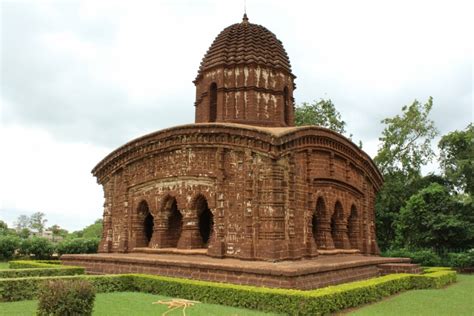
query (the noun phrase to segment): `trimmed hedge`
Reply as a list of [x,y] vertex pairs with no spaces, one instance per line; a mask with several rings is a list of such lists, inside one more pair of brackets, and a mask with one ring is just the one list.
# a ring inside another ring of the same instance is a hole
[[215,283],[147,275],[135,275],[135,287],[140,291],[174,297],[178,297],[210,303],[253,309],[270,312],[283,313],[294,315],[322,315],[376,301],[401,291],[413,289],[438,288],[456,280],[456,271],[442,270],[422,275],[404,274],[393,274],[367,280],[348,283],[309,291],[278,289]]
[[448,269],[438,268],[432,268],[422,275],[406,274],[393,274],[362,281],[353,282],[309,291],[278,289],[209,282],[150,275],[133,274],[123,275],[89,276],[37,277],[30,278],[0,279],[0,301],[13,301],[35,298],[39,285],[46,280],[65,279],[82,279],[90,281],[98,292],[137,291],[201,301],[207,303],[219,304],[265,311],[297,315],[319,315],[331,313],[343,309],[357,306],[379,300],[385,297],[401,291],[413,289],[439,288],[456,280],[456,272]]
[[[18,260],[14,261],[9,261],[9,265],[10,269],[18,269],[37,268],[58,268],[58,266],[62,263],[58,260]],[[65,266],[60,266],[63,267]]]
[[46,268],[37,268],[15,269],[6,269],[0,270],[0,279],[7,278],[19,278],[41,276],[54,276],[77,275],[81,275],[85,273],[85,269],[81,267],[67,266],[60,266],[62,267]]

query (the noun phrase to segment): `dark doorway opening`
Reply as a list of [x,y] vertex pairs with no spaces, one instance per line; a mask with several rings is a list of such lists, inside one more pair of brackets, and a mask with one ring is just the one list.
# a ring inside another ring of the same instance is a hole
[[148,245],[151,240],[153,234],[154,220],[153,216],[150,214],[152,213],[148,213],[144,221],[144,231],[147,244]]
[[212,213],[208,207],[207,200],[203,196],[199,196],[196,202],[196,207],[199,218],[199,230],[201,238],[202,238],[203,246],[206,247],[210,239],[212,233],[214,222]]

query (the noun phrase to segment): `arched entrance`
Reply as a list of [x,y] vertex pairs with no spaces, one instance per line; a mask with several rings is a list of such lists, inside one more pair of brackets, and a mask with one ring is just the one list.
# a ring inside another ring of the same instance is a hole
[[136,234],[136,242],[135,247],[148,247],[153,235],[154,227],[154,219],[149,209],[148,203],[144,200],[139,203],[137,210],[135,223],[136,229],[135,228]]
[[207,200],[204,196],[200,195],[196,200],[196,209],[198,217],[199,227],[199,231],[202,241],[203,247],[207,247],[212,233],[214,224],[213,215],[208,206]]

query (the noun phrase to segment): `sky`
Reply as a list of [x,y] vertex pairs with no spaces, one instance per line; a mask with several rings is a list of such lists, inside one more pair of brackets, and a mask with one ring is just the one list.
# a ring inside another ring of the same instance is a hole
[[[195,76],[202,58],[219,31],[242,20],[245,0],[83,1],[18,1],[0,0],[0,151],[0,218],[11,226],[19,215],[40,211],[46,214],[47,226],[57,224],[71,231],[81,229],[103,216],[103,191],[91,174],[92,168],[111,151],[130,140],[153,131],[194,121]],[[361,140],[367,153],[373,158],[376,154],[383,126],[381,120],[401,113],[401,108],[416,99],[423,103],[431,96],[435,99],[431,116],[441,134],[463,129],[473,120],[472,6],[469,1],[321,1],[247,0],[246,7],[250,22],[265,26],[281,40],[290,58],[297,88],[294,93],[296,105],[322,98],[330,98],[347,123],[346,130],[352,134],[355,141]],[[425,172],[437,171],[437,161],[423,168]]]

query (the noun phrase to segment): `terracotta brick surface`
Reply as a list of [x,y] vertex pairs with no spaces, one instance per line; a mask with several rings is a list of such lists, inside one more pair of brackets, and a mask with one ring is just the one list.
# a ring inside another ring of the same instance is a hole
[[105,273],[143,273],[229,283],[282,288],[311,289],[342,283],[369,278],[389,273],[419,273],[414,265],[409,264],[409,259],[399,258],[385,258],[374,256],[351,255],[323,256],[313,259],[293,261],[267,262],[256,262],[233,259],[218,259],[200,255],[181,255],[149,254],[137,253],[135,254],[108,254],[86,255],[65,255],[61,257],[63,264],[84,266],[88,273],[98,274]]

